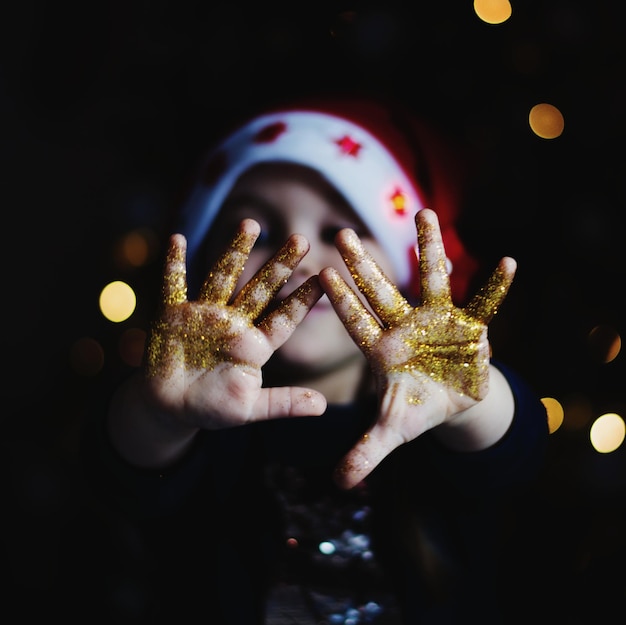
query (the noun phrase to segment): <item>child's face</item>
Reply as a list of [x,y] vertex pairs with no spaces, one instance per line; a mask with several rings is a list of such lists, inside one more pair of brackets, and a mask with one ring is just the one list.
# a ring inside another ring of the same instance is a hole
[[[279,296],[284,297],[310,276],[319,273],[324,267],[333,266],[352,284],[352,280],[334,244],[335,234],[343,227],[353,228],[389,278],[395,281],[393,269],[385,253],[369,231],[340,195],[316,172],[294,164],[261,164],[251,169],[240,178],[225,201],[219,216],[211,230],[211,241],[228,240],[229,234],[244,217],[253,218],[261,224],[261,234],[251,253],[238,286],[248,281],[293,232],[304,235],[310,243],[310,250],[301,262]],[[312,376],[340,370],[344,365],[351,366],[362,356],[335,313],[327,297],[323,296],[280,350],[281,360]]]

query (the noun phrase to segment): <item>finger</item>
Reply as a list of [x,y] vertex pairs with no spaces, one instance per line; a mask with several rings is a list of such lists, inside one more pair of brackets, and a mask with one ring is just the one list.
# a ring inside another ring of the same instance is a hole
[[422,305],[439,303],[444,306],[451,304],[449,276],[446,270],[446,257],[437,216],[435,212],[430,209],[422,209],[416,215],[415,219],[419,252],[419,267]]
[[[351,488],[360,482],[379,465],[385,457],[406,441],[399,433],[398,427],[406,427],[406,423],[402,426],[402,421],[406,421],[406,404],[413,402],[402,387],[394,383],[384,394],[381,402],[377,421],[345,456],[334,472],[334,481],[342,488],[347,489]],[[412,431],[412,438],[419,436],[426,428],[413,422],[410,427]],[[392,423],[397,424],[393,428]]]
[[384,273],[371,255],[363,246],[359,238],[353,230],[346,228],[339,232],[336,238],[335,243],[359,290],[365,297],[382,322],[387,327],[395,325],[412,310],[410,306],[393,283]]
[[320,283],[328,296],[337,314],[343,323],[354,342],[367,354],[376,343],[383,331],[378,322],[367,309],[356,294],[342,278],[334,268],[326,268],[320,272]]
[[342,460],[335,470],[333,478],[336,484],[342,489],[351,489],[368,476],[382,461],[388,455],[394,450],[397,445],[379,438],[378,433],[380,429],[375,427],[365,434]]
[[500,261],[497,267],[492,274],[487,282],[471,300],[464,310],[472,317],[480,321],[487,325],[495,315],[506,296],[513,280],[516,271],[517,265],[516,261],[512,258],[508,257],[504,257]]
[[299,387],[271,387],[262,389],[252,409],[251,420],[256,421],[287,417],[316,416],[323,414],[328,404],[323,394],[311,389]]
[[218,259],[205,280],[200,291],[199,299],[222,304],[226,304],[230,299],[253,246],[260,233],[260,225],[252,219],[244,219],[241,224],[227,251]]
[[309,250],[309,244],[306,238],[301,235],[292,235],[282,247],[255,275],[241,290],[234,300],[232,305],[238,308],[252,319],[256,318],[275,296],[287,281],[298,264]]
[[186,260],[186,238],[180,234],[174,234],[170,238],[165,264],[162,289],[162,294],[164,305],[174,305],[183,303],[187,301]]
[[258,325],[259,329],[266,335],[273,350],[278,349],[291,335],[296,327],[305,317],[314,305],[324,293],[319,283],[318,276],[312,276],[281,302],[278,307],[264,318]]

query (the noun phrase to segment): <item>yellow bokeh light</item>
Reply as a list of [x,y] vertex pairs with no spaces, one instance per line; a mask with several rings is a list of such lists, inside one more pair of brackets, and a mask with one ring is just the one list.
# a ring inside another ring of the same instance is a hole
[[510,2],[507,0],[474,0],[474,10],[478,17],[485,22],[491,24],[499,24],[504,22],[509,19],[512,13],[512,8]]
[[541,401],[546,409],[549,431],[550,434],[559,429],[563,422],[564,418],[564,410],[559,401],[550,397],[545,397],[541,399]]
[[610,453],[620,447],[624,440],[626,432],[626,426],[623,419],[617,413],[606,413],[595,420],[590,429],[590,437],[591,443],[595,450],[601,453]]
[[532,130],[537,136],[547,139],[553,139],[559,137],[562,133],[564,129],[564,119],[562,114],[558,108],[548,103],[539,103],[532,107],[529,116],[529,123]]
[[120,281],[114,281],[105,286],[101,292],[99,300],[100,309],[103,315],[109,320],[115,322],[120,322],[129,318],[135,310],[136,302],[136,297],[132,288],[124,282]]

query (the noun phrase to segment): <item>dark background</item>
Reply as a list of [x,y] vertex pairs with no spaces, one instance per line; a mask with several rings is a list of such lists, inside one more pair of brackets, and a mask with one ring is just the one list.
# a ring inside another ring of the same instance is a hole
[[[529,522],[528,542],[536,549],[538,578],[558,594],[579,599],[608,582],[611,600],[625,599],[626,575],[609,573],[622,560],[626,472],[623,449],[604,456],[592,451],[587,438],[592,419],[609,410],[626,416],[623,354],[604,364],[590,347],[587,334],[598,324],[624,332],[624,256],[626,56],[619,1],[514,1],[512,18],[501,26],[482,23],[469,2],[205,2],[139,1],[50,2],[30,0],[7,4],[0,13],[0,154],[2,171],[3,259],[2,353],[4,362],[1,457],[4,478],[3,555],[9,571],[8,604],[44,608],[61,613],[83,590],[76,578],[99,580],[105,573],[96,560],[83,571],[72,570],[76,552],[88,551],[103,542],[102,524],[85,491],[77,459],[80,426],[95,390],[126,368],[117,355],[117,343],[124,328],[146,326],[158,277],[158,248],[146,267],[132,269],[116,263],[114,249],[122,234],[145,225],[160,235],[195,162],[228,121],[260,104],[290,96],[340,88],[398,97],[468,148],[477,170],[468,204],[467,242],[489,268],[505,253],[520,263],[515,285],[492,327],[496,355],[519,369],[542,396],[556,397],[566,408],[564,426],[551,436],[550,456]],[[104,321],[98,310],[98,293],[107,282],[121,278],[134,285],[140,300],[135,316],[121,325]],[[563,136],[553,140],[540,139],[528,129],[528,111],[539,101],[556,105],[566,118]],[[73,343],[90,336],[104,348],[104,368],[95,376],[74,370],[69,357]],[[554,605],[556,614],[577,612],[563,599]]]

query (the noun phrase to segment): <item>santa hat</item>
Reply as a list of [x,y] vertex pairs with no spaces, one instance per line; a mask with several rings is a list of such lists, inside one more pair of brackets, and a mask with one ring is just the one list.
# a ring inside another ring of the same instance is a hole
[[[392,132],[378,121],[368,127],[360,121],[364,109],[350,108],[350,115],[320,106],[313,107],[298,106],[264,113],[243,124],[218,145],[207,157],[203,165],[201,178],[182,212],[178,230],[187,237],[188,258],[194,258],[224,201],[240,176],[251,167],[259,163],[278,162],[296,163],[314,169],[338,190],[380,243],[394,267],[398,286],[409,291],[416,286],[416,243],[415,214],[429,204],[425,192],[412,173],[415,168],[415,150],[404,141],[405,136],[396,129]],[[459,237],[444,234],[450,218],[450,208],[443,216],[435,206],[429,206],[439,213],[447,253],[449,239],[458,257]],[[448,252],[448,269],[454,277],[456,260]],[[403,164],[409,160],[409,169]]]

